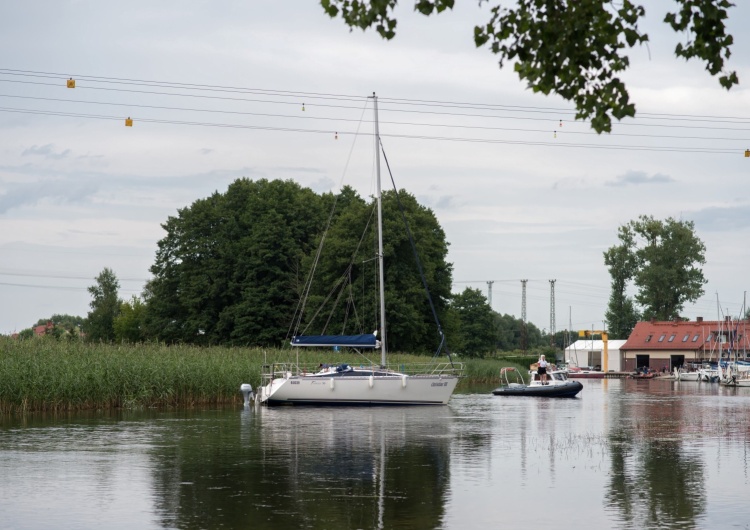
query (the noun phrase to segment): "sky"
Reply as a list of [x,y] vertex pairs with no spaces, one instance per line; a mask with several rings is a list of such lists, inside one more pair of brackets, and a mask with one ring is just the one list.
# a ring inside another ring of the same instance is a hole
[[[80,0],[8,2],[0,19],[0,228],[0,335],[19,331],[55,314],[87,315],[91,298],[87,290],[106,266],[116,272],[124,300],[142,293],[167,217],[242,178],[290,179],[321,193],[349,184],[368,197],[374,190],[371,93],[378,95],[380,132],[396,183],[434,211],[449,240],[455,293],[471,286],[490,296],[494,311],[522,317],[521,279],[527,279],[526,319],[544,330],[555,329],[602,329],[611,288],[602,253],[617,243],[617,228],[642,215],[691,221],[706,247],[705,295],[683,310],[686,318],[739,315],[750,280],[750,159],[743,156],[750,143],[750,3],[742,2],[730,11],[729,29],[735,40],[727,67],[737,72],[741,83],[728,92],[696,62],[674,58],[674,45],[686,40],[661,22],[672,2],[648,1],[641,27],[650,34],[650,44],[628,51],[632,67],[622,76],[638,111],[636,118],[614,123],[611,135],[596,135],[587,123],[574,121],[572,105],[559,97],[535,94],[487,49],[473,46],[473,27],[490,19],[489,7],[460,1],[454,10],[428,18],[413,12],[410,1],[399,6],[396,38],[386,42],[373,31],[350,30],[340,19],[330,19],[315,0],[175,1],[117,3]],[[65,87],[68,77],[77,80],[75,89]]]

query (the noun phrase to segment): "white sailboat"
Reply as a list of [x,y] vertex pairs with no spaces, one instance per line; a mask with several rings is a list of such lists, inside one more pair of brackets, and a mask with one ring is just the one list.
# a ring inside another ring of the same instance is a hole
[[288,363],[276,364],[265,367],[258,397],[261,403],[272,405],[446,405],[457,384],[462,371],[462,363],[445,362],[416,367],[399,366],[399,370],[388,369],[386,359],[386,317],[385,312],[381,188],[380,169],[380,143],[378,117],[377,97],[373,93],[377,184],[376,196],[378,239],[378,252],[377,259],[379,275],[380,319],[380,341],[376,333],[360,335],[328,335],[294,336],[290,344],[295,347],[315,347],[319,348],[346,347],[357,349],[381,349],[381,365],[353,366],[343,364],[335,367],[323,366],[308,370],[298,363]]

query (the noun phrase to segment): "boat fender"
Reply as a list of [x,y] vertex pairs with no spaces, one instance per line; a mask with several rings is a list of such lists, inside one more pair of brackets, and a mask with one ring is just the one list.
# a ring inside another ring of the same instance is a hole
[[333,390],[335,385],[334,378],[330,378],[330,389]]
[[374,377],[375,376],[371,375],[369,377],[369,387],[372,388],[373,388],[374,384]]
[[406,388],[407,378],[407,376],[402,374],[401,383],[402,388]]

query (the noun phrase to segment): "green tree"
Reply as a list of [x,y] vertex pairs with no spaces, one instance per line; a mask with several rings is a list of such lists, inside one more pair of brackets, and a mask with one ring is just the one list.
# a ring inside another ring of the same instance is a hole
[[526,349],[537,348],[542,345],[549,344],[549,338],[544,340],[541,330],[532,323],[528,322],[524,323],[522,319],[513,316],[508,314],[502,314],[494,313],[494,324],[496,332],[496,340],[497,348],[502,351],[524,350],[524,336]]
[[479,289],[466,288],[463,292],[453,296],[452,304],[460,320],[460,331],[462,347],[461,353],[468,357],[483,357],[495,349],[497,335],[493,320],[493,312],[484,296]]
[[138,296],[134,296],[128,301],[123,301],[120,305],[119,312],[114,321],[114,334],[116,342],[127,342],[134,343],[142,341],[146,339],[144,322],[146,305]]
[[[379,327],[374,208],[350,188],[344,188],[337,198],[330,194],[317,195],[293,182],[240,179],[231,184],[225,194],[216,193],[181,210],[163,225],[168,235],[158,243],[156,261],[150,270],[154,276],[144,289],[146,335],[169,342],[243,344],[279,346],[290,331],[304,334],[372,332]],[[383,193],[385,282],[389,348],[401,351],[434,351],[439,340],[397,204],[395,192]],[[452,269],[446,261],[448,243],[432,211],[418,204],[414,197],[401,190],[399,196],[410,226],[439,317],[447,315]],[[321,239],[330,219],[330,224],[321,248]],[[306,281],[314,269],[313,282]]]
[[694,302],[704,293],[703,286],[706,282],[700,266],[705,264],[705,246],[695,233],[693,221],[680,221],[670,218],[663,221],[644,215],[619,228],[620,245],[611,248],[606,252],[612,255],[619,253],[628,254],[622,260],[635,262],[635,270],[632,276],[634,284],[638,290],[634,300],[642,309],[642,317],[646,319],[669,320],[678,318],[686,302]]
[[115,339],[114,328],[114,322],[119,312],[121,302],[118,296],[119,282],[114,272],[108,268],[104,268],[102,272],[97,276],[95,285],[89,287],[88,290],[92,297],[90,304],[92,310],[87,314],[86,327],[87,338],[94,341],[111,341]]
[[[619,76],[629,67],[630,61],[626,53],[629,48],[648,42],[649,36],[640,30],[638,24],[645,15],[645,8],[628,0],[617,2],[602,0],[515,0],[511,8],[492,2],[488,23],[474,27],[474,41],[477,47],[488,45],[491,52],[499,56],[499,66],[511,61],[516,74],[535,92],[546,94],[555,93],[574,103],[577,110],[576,119],[590,119],[593,128],[599,133],[611,131],[611,117],[618,119],[635,116],[635,107],[630,101],[626,86]],[[724,71],[725,60],[729,58],[733,37],[726,33],[727,10],[734,5],[728,0],[675,0],[679,8],[674,12],[668,12],[663,20],[675,31],[686,35],[687,43],[676,44],[675,55],[686,60],[694,58],[704,61],[708,72],[719,77],[720,84],[728,90],[739,82],[735,71]],[[365,30],[373,26],[384,39],[392,39],[395,35],[397,21],[393,14],[398,0],[321,0],[322,7],[329,16],[342,18],[347,25]],[[427,16],[453,8],[455,0],[415,0],[415,10]]]
[[[396,351],[435,352],[440,344],[440,339],[401,212],[399,202],[409,226],[435,310],[444,329],[450,349],[459,348],[458,337],[447,333],[455,329],[455,315],[449,316],[450,287],[452,282],[452,265],[446,261],[448,246],[444,233],[432,211],[420,205],[412,195],[401,189],[397,195],[393,190],[382,193],[385,295],[388,348]],[[308,302],[309,316],[303,319],[305,333],[352,333],[369,332],[379,328],[379,292],[377,270],[377,241],[375,203],[366,203],[351,188],[342,191],[337,208],[341,213],[334,219],[326,237]],[[305,271],[311,268],[312,256],[305,261]]]
[[621,244],[612,247],[604,253],[604,260],[609,270],[611,278],[611,292],[607,310],[605,315],[611,338],[616,339],[627,339],[640,317],[633,299],[627,295],[628,284],[636,274],[638,263],[635,255],[632,251],[635,236],[629,225],[619,227],[618,232]]
[[43,318],[38,320],[34,327],[47,324],[49,322],[53,322],[53,327],[51,331],[51,335],[58,339],[68,339],[79,338],[85,326],[86,318],[84,317],[62,314],[54,314],[49,318]]
[[28,328],[21,330],[19,333],[19,338],[22,339],[30,339],[35,337],[34,333],[33,328]]
[[326,210],[321,197],[291,181],[278,181],[238,179],[222,194],[217,192],[182,209],[162,225],[167,234],[158,244],[156,259],[150,270],[154,276],[145,289],[147,335],[169,342],[243,344],[279,346],[286,335],[294,305],[298,299],[302,282],[301,261],[309,254],[324,223]]
[[452,295],[451,290],[453,265],[447,261],[448,243],[444,232],[432,210],[419,204],[415,197],[402,189],[398,193],[398,201],[394,190],[383,192],[383,227],[386,299],[386,316],[389,328],[388,347],[400,351],[435,351],[439,344],[440,339],[406,228],[399,207],[400,202],[413,239],[424,276],[438,318],[441,322],[445,319]]

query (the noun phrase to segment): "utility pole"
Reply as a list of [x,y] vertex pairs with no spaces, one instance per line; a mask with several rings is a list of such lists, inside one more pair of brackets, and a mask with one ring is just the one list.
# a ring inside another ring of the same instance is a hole
[[556,280],[553,279],[549,281],[551,287],[550,296],[550,327],[551,345],[554,349],[554,340],[556,331],[555,314],[555,284]]
[[521,343],[521,347],[525,355],[527,348],[527,337],[526,314],[526,287],[528,280],[526,279],[521,279],[522,289],[522,312],[521,314],[522,318]]
[[492,308],[492,287],[494,283],[494,281],[487,281],[488,289],[488,295],[487,297],[490,308]]

